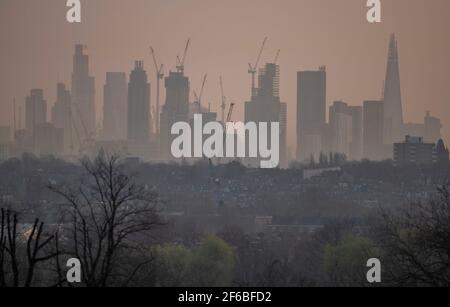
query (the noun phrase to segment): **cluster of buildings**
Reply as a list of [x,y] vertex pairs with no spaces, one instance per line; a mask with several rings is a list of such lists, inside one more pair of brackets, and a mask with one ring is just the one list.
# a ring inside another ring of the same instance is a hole
[[[438,149],[437,143],[441,137],[441,121],[427,112],[422,123],[405,123],[403,117],[398,51],[396,38],[393,34],[390,39],[385,83],[384,87],[383,100],[366,100],[359,106],[352,106],[342,101],[335,101],[329,109],[329,122],[326,121],[326,67],[320,67],[318,71],[304,71],[298,73],[297,160],[304,161],[314,159],[318,161],[321,155],[331,152],[344,154],[350,160],[359,160],[363,159],[376,160],[393,159],[399,163],[414,162],[418,163],[436,161],[433,157]],[[406,157],[399,154],[401,147],[408,147],[414,137],[420,139],[420,143],[432,149],[427,151],[426,158],[416,159]]]
[[[73,67],[71,91],[62,83],[57,84],[57,98],[50,111],[42,89],[32,89],[25,100],[25,124],[22,128],[20,117],[17,126],[15,114],[13,131],[8,127],[0,127],[1,136],[0,161],[12,156],[19,156],[24,153],[32,153],[38,156],[54,155],[74,161],[81,156],[94,156],[101,150],[123,156],[140,158],[145,161],[172,161],[171,144],[176,136],[171,134],[171,126],[177,122],[193,123],[194,114],[202,114],[203,124],[213,121],[218,121],[216,113],[204,107],[197,96],[194,102],[190,101],[191,88],[189,79],[184,72],[184,65],[180,65],[164,79],[165,91],[165,103],[159,112],[159,101],[156,110],[151,103],[151,86],[142,61],[136,61],[134,68],[128,76],[123,72],[107,72],[103,93],[103,122],[100,128],[96,125],[95,102],[95,79],[89,74],[89,57],[85,52],[85,46],[76,44],[73,59]],[[282,165],[287,166],[286,140],[287,128],[287,108],[285,103],[280,102],[279,91],[279,66],[275,64],[266,64],[265,68],[260,70],[258,86],[253,88],[250,101],[246,103],[246,121],[263,122],[280,122],[280,133],[282,160]],[[256,166],[260,159],[242,161]],[[224,114],[227,108],[222,105],[222,121],[225,125]],[[228,114],[231,115],[233,103]],[[228,162],[227,158],[221,161]]]
[[[125,156],[137,157],[145,161],[172,161],[171,144],[174,137],[170,132],[173,124],[180,121],[192,123],[194,114],[201,113],[205,124],[212,121],[219,121],[217,114],[202,106],[200,99],[190,102],[190,82],[184,71],[184,65],[180,65],[164,79],[165,91],[165,104],[159,108],[159,80],[164,78],[158,70],[157,103],[156,110],[151,103],[151,86],[142,61],[137,61],[128,78],[125,72],[107,72],[103,93],[103,123],[100,128],[96,125],[95,102],[95,80],[89,71],[89,58],[83,45],[76,45],[73,60],[73,71],[70,91],[62,82],[57,84],[57,98],[50,111],[42,89],[32,89],[25,100],[25,126],[21,122],[21,110],[18,125],[14,113],[14,127],[0,127],[0,161],[27,152],[40,156],[55,155],[69,159],[87,155],[94,155],[101,150]],[[297,76],[297,143],[296,160],[302,162],[317,161],[324,155],[339,153],[351,160],[369,159],[373,160],[394,159],[400,163],[402,159],[411,162],[436,161],[439,149],[443,157],[447,150],[441,141],[439,146],[435,145],[440,140],[441,121],[427,112],[423,123],[417,124],[405,123],[403,117],[397,44],[395,36],[391,35],[383,99],[365,101],[359,106],[352,106],[343,101],[336,101],[329,107],[327,120],[327,68],[323,66],[316,71],[300,71]],[[259,72],[257,82],[253,82],[250,100],[245,103],[245,122],[280,122],[280,167],[286,167],[290,159],[287,149],[287,104],[280,99],[279,86],[280,67],[275,63],[267,63]],[[433,149],[424,151],[428,157],[415,160],[404,153],[412,144],[424,144]],[[259,158],[243,161],[246,165],[259,166]],[[225,124],[225,106],[223,101],[221,122]]]

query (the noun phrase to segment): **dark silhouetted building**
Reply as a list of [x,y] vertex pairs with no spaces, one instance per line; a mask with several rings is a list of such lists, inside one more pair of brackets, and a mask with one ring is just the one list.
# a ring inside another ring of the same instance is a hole
[[128,112],[127,116],[128,120],[127,127],[127,149],[130,156],[146,161],[156,158],[157,154],[157,143],[153,140],[152,127],[152,120],[150,112],[150,84],[148,81],[146,72],[142,61],[136,61],[134,70],[131,72],[128,87]]
[[325,131],[326,127],[326,67],[320,67],[318,71],[306,71],[298,72],[297,77],[297,160],[302,161],[308,160],[312,156],[318,159],[326,144],[326,135]]
[[63,83],[57,83],[57,98],[55,103],[52,109],[51,116],[52,122],[55,128],[63,129],[64,133],[63,149],[64,153],[73,153],[73,139],[72,114],[71,95]]
[[147,80],[147,75],[144,69],[143,62],[141,61],[136,61],[134,70],[131,73],[128,88],[128,131],[127,135],[129,141],[149,143],[150,139],[151,118],[150,117],[150,85]]
[[419,137],[406,136],[404,142],[394,144],[394,163],[396,166],[408,164],[431,164],[437,162],[436,152],[436,148],[434,143],[424,143],[423,138]]
[[44,98],[44,94],[42,89],[32,89],[30,95],[26,98],[25,107],[25,113],[26,135],[26,141],[30,146],[32,152],[35,152],[37,142],[35,132],[37,126],[41,124],[46,123],[47,119],[47,103]]
[[449,152],[448,148],[446,148],[444,143],[442,139],[439,139],[436,146],[436,152],[437,162],[440,164],[448,164],[449,160]]
[[165,160],[169,160],[173,158],[170,150],[173,137],[171,134],[171,128],[173,124],[180,121],[189,122],[189,101],[190,83],[188,77],[187,78],[181,70],[177,72],[170,72],[169,76],[165,78],[166,98],[165,104],[162,108],[160,123],[161,127],[160,128],[161,135],[160,136],[160,150],[161,158]]
[[26,97],[25,110],[25,119],[26,129],[29,135],[33,137],[34,130],[36,125],[47,122],[47,103],[44,98],[44,94],[42,89],[32,89],[29,96]]
[[[73,57],[72,89],[71,87],[72,95],[74,126],[76,132],[79,136],[81,142],[83,143],[96,137],[96,121],[95,98],[95,79],[89,75],[89,59],[88,55],[84,54],[84,45],[75,45],[75,53]],[[78,146],[83,146],[83,144],[78,144]]]
[[363,107],[363,152],[363,158],[371,160],[382,160],[384,157],[383,126],[384,120],[384,103],[381,101],[365,101]]
[[106,77],[106,83],[104,87],[103,124],[102,138],[105,140],[127,140],[127,121],[128,107],[127,103],[128,99],[128,94],[126,74],[121,72],[107,72]]

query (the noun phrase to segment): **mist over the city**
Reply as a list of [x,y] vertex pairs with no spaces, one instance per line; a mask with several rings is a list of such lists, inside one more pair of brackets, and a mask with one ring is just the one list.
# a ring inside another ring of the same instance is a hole
[[[3,0],[0,5],[0,209],[0,287],[216,287],[449,287],[450,269],[448,242],[450,235],[450,167],[448,143],[450,139],[450,59],[450,3],[445,0],[384,0],[370,20],[370,5],[363,1],[302,0],[226,1],[187,0],[73,1],[81,3],[78,20],[65,1],[43,1]],[[177,301],[214,302],[213,295],[185,291]],[[248,293],[238,299],[269,300],[272,292]]]

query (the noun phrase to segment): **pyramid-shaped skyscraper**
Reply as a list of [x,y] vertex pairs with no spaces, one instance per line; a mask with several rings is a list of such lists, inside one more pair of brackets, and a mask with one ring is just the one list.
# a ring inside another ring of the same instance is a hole
[[401,92],[399,66],[398,49],[395,34],[391,34],[389,46],[387,67],[386,74],[384,92],[384,141],[386,144],[390,144],[403,138],[403,114]]

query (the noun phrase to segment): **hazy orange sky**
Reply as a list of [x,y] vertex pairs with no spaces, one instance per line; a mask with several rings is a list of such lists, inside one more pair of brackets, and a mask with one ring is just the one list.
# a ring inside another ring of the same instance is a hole
[[186,39],[191,38],[192,43],[186,62],[186,74],[190,77],[192,89],[199,89],[203,73],[208,73],[209,79],[206,85],[203,102],[211,102],[213,109],[218,109],[220,101],[219,75],[223,75],[226,97],[237,104],[234,120],[243,119],[243,103],[250,95],[250,76],[247,72],[248,62],[253,61],[264,36],[270,37],[261,62],[271,62],[280,47],[281,98],[289,104],[289,136],[291,151],[295,146],[296,94],[296,71],[316,68],[326,64],[328,76],[327,101],[343,100],[352,105],[360,105],[364,99],[380,99],[385,72],[389,33],[395,32],[398,38],[404,115],[407,122],[422,122],[426,109],[442,118],[444,126],[443,133],[446,140],[450,140],[450,48],[450,0],[382,0],[382,24],[369,24],[366,20],[366,0],[116,0],[82,0],[82,24],[68,24],[65,19],[66,11],[65,0],[0,0],[0,126],[11,123],[13,96],[20,105],[31,88],[43,88],[50,107],[54,103],[57,80],[65,82],[69,87],[74,44],[80,42],[87,45],[91,63],[91,74],[96,77],[96,103],[98,121],[102,118],[103,88],[106,71],[123,71],[129,73],[136,59],[143,59],[152,84],[152,104],[154,104],[155,74],[149,50],[150,44],[154,47],[160,61],[169,69],[174,69],[176,55],[182,53]]

